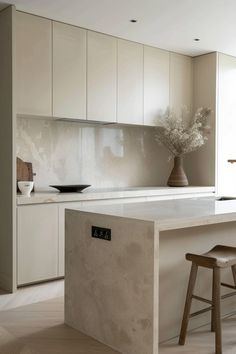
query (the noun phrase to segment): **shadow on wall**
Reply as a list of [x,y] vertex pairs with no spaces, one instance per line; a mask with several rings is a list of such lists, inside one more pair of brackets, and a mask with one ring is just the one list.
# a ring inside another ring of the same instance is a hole
[[45,189],[50,184],[88,183],[95,187],[118,187],[166,185],[167,179],[172,167],[172,162],[168,163],[169,152],[155,141],[155,129],[148,127],[124,126],[102,126],[98,125],[88,126],[79,123],[65,122],[26,118],[19,118],[17,124],[17,155],[24,160],[32,162],[35,174],[36,189]]

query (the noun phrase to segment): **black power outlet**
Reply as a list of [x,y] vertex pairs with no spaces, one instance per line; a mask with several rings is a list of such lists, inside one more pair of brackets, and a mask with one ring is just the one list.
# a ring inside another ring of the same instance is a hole
[[92,226],[92,237],[105,240],[110,241],[111,241],[111,229],[110,229],[96,226]]

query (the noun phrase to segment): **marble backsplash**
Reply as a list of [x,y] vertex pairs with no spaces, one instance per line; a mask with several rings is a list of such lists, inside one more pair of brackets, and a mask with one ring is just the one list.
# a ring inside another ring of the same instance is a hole
[[153,128],[147,127],[105,125],[87,125],[74,122],[54,121],[45,119],[23,118],[17,118],[17,156],[26,161],[32,162],[34,171],[37,175],[34,177],[36,190],[47,189],[50,184],[91,184],[94,188],[115,187],[152,186],[165,185],[173,163],[168,163],[168,152],[155,141],[155,132]]

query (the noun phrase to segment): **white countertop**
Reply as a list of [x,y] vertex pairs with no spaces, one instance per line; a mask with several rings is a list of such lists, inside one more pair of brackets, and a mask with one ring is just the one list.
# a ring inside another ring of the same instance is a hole
[[81,193],[61,193],[54,191],[39,192],[33,193],[28,197],[18,194],[17,197],[17,205],[37,204],[79,201],[98,200],[105,199],[128,198],[142,197],[165,196],[175,196],[182,195],[180,196],[191,194],[203,194],[210,195],[215,192],[215,187],[210,186],[208,187],[190,186],[188,187],[148,187],[118,188],[96,189],[89,188]]
[[224,201],[218,201],[213,197],[206,198],[197,198],[179,199],[162,201],[144,202],[126,204],[91,206],[80,208],[77,212],[81,211],[124,218],[131,218],[148,221],[153,221],[157,223],[157,226],[160,231],[190,227],[204,225],[227,222],[236,221],[236,200]]

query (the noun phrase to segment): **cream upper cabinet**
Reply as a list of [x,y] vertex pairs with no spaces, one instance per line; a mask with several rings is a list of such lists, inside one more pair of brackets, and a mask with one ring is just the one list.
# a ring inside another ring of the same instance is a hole
[[156,125],[158,118],[166,111],[169,106],[169,62],[170,56],[169,52],[165,51],[152,47],[144,46],[144,125]]
[[52,33],[51,29],[52,25],[51,21],[43,18],[27,14],[18,11],[16,14],[16,86],[17,106],[16,110],[18,114],[36,115],[43,116],[52,116]]
[[88,40],[87,61],[88,65],[87,72],[87,119],[95,121],[103,121],[116,122],[116,109],[117,87],[117,39],[111,36],[106,35],[90,31],[88,31]]
[[124,40],[118,39],[118,100],[117,107],[118,123],[134,124],[143,125],[143,45],[128,41]]
[[53,22],[53,116],[56,117],[63,118],[86,119],[86,30],[77,27],[64,24],[63,23]]
[[182,109],[186,107],[188,111],[192,112],[193,90],[193,67],[192,58],[184,55],[174,53],[170,53],[170,108],[177,114],[181,113]]

